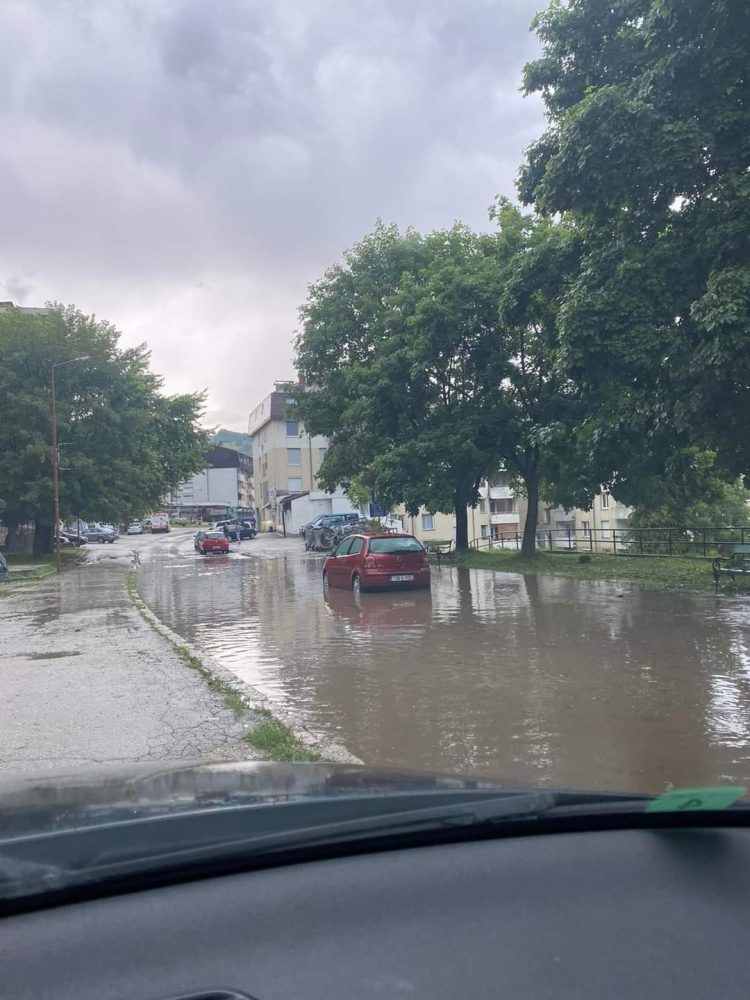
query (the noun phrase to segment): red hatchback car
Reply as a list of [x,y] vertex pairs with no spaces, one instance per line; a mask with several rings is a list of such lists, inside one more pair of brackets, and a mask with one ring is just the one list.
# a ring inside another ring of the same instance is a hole
[[205,555],[212,553],[218,553],[220,554],[229,552],[229,542],[223,531],[210,531],[206,532],[202,532],[196,540],[196,547],[197,551]]
[[396,587],[425,588],[430,586],[430,570],[426,550],[414,536],[405,534],[362,535],[353,534],[343,539],[334,552],[326,559],[323,569],[323,586],[340,587],[350,589],[356,594],[362,591]]

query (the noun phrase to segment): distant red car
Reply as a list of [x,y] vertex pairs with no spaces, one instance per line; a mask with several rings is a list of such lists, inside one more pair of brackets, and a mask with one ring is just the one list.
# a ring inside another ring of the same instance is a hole
[[229,552],[229,542],[223,531],[209,531],[207,532],[201,532],[196,536],[195,543],[196,550],[202,554],[207,555],[211,553],[218,553],[220,554]]
[[369,535],[353,534],[343,539],[334,552],[326,559],[323,569],[324,586],[348,588],[357,593],[368,590],[405,587],[414,588],[425,588],[430,586],[430,570],[426,550],[414,536],[405,534],[387,534]]

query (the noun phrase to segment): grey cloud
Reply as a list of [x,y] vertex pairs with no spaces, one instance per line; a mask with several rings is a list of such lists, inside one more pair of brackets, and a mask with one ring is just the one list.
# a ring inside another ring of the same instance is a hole
[[542,127],[540,106],[519,96],[521,65],[537,51],[528,27],[538,0],[465,0],[414,0],[278,2],[179,0],[49,4],[46,0],[7,0],[0,10],[4,55],[0,70],[0,126],[8,140],[0,147],[0,195],[4,207],[0,252],[0,270],[30,297],[68,300],[117,322],[129,341],[147,339],[171,389],[207,386],[212,411],[243,414],[274,379],[290,373],[290,337],[307,284],[379,217],[428,229],[462,218],[474,226],[487,226],[487,208],[496,192],[511,194],[522,149]]

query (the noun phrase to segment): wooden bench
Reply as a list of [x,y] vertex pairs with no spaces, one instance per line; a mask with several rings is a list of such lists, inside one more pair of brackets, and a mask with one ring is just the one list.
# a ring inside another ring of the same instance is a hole
[[424,542],[425,547],[430,555],[434,555],[437,560],[439,566],[442,559],[450,559],[455,556],[454,543],[452,539],[447,541],[428,541]]
[[718,591],[720,581],[722,576],[727,576],[735,583],[737,577],[750,577],[750,544],[734,544],[725,547],[729,550],[727,555],[722,555],[713,560],[712,567],[716,589]]

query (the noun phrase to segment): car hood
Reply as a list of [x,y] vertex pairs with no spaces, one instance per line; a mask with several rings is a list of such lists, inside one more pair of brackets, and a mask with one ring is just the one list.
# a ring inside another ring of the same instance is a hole
[[293,764],[249,761],[229,763],[197,763],[166,765],[139,765],[128,768],[102,768],[46,778],[0,779],[0,828],[6,833],[35,833],[103,824],[115,821],[245,805],[258,805],[343,796],[383,796],[413,792],[452,792],[509,789],[487,780],[414,771],[318,763]]

